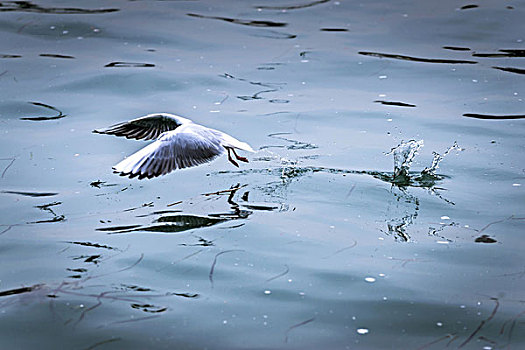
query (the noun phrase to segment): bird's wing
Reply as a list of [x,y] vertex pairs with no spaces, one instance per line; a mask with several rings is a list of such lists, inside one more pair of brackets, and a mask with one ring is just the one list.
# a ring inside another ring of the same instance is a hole
[[191,167],[209,162],[226,151],[220,143],[220,140],[213,138],[209,138],[202,134],[193,132],[186,127],[186,131],[178,132],[177,130],[169,132],[164,135],[156,141],[128,157],[113,167],[114,171],[123,176],[128,176],[131,178],[138,176],[140,180],[145,177],[150,178],[167,174],[176,169]]
[[124,136],[129,139],[146,140],[157,139],[162,133],[175,129],[184,123],[191,122],[189,119],[166,113],[159,113],[155,114],[151,114],[128,121],[116,124],[104,129],[99,129],[92,131],[95,133],[106,134],[118,136]]

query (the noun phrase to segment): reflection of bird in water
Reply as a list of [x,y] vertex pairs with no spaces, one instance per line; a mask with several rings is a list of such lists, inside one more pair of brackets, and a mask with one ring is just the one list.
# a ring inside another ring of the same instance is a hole
[[95,133],[123,136],[127,138],[148,140],[155,139],[157,140],[113,166],[113,170],[123,176],[143,178],[150,178],[166,174],[176,169],[191,167],[209,162],[226,152],[231,163],[238,167],[236,160],[248,162],[247,158],[237,155],[235,149],[254,152],[248,144],[240,141],[225,133],[194,123],[188,119],[168,113],[157,113],[148,115],[111,126],[105,129],[94,130]]

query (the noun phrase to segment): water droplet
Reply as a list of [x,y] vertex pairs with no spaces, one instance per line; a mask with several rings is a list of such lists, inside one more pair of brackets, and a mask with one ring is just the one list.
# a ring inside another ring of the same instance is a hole
[[442,327],[443,325],[443,323],[442,322],[438,322],[435,324],[439,327]]
[[447,216],[441,216],[441,219],[444,220],[448,220],[451,218]]
[[227,320],[223,320],[223,324],[227,324],[228,323]]
[[379,79],[387,79],[387,76],[386,75],[383,75],[379,76]]
[[519,187],[522,185],[518,183],[515,183],[511,185],[514,187]]
[[371,283],[373,283],[377,280],[373,277],[367,277],[366,276],[365,281]]
[[369,333],[369,330],[365,328],[358,328],[357,331],[357,333],[361,335],[365,335],[365,334]]
[[266,290],[265,289],[264,294],[269,295],[271,294],[271,291],[270,290]]

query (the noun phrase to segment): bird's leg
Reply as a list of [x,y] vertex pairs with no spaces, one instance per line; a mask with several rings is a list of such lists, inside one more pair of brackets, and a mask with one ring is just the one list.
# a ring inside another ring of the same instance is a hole
[[237,160],[241,160],[240,161],[248,163],[248,159],[244,157],[242,157],[238,155],[237,154],[233,148],[231,149]]
[[[227,148],[228,155],[228,159],[234,166],[239,167],[238,163],[231,157],[231,153],[230,152],[234,149],[227,147],[226,150]],[[233,152],[234,154],[236,153],[234,152]]]

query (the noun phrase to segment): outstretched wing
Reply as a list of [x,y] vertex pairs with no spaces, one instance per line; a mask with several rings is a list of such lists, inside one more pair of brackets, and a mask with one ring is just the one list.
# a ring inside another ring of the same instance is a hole
[[192,132],[180,132],[174,131],[166,134],[156,141],[128,157],[113,167],[114,171],[123,176],[146,178],[152,178],[158,176],[167,174],[176,169],[191,167],[209,162],[226,151],[220,143],[220,140],[208,138],[204,135]]
[[146,140],[156,139],[163,133],[167,131],[174,130],[182,124],[191,122],[191,120],[168,113],[158,113],[156,114],[151,114],[125,122],[113,125],[107,128],[94,130],[94,133],[106,134],[118,136],[124,136],[129,139]]

